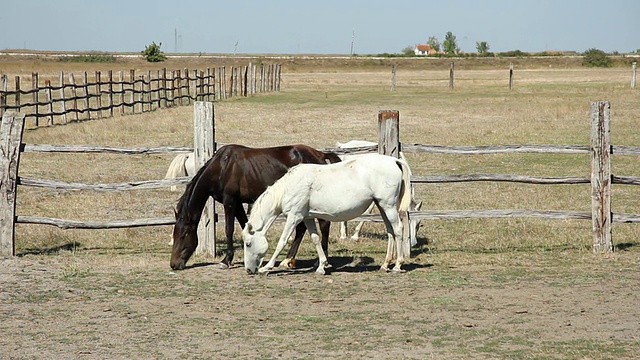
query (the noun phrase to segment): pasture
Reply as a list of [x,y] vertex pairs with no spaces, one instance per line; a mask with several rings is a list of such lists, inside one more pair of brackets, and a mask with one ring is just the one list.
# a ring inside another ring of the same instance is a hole
[[[333,224],[328,256],[335,269],[329,276],[314,275],[315,250],[307,237],[300,246],[297,271],[274,272],[266,276],[248,276],[243,268],[240,230],[236,232],[235,266],[228,270],[218,269],[219,257],[194,256],[186,270],[174,272],[169,268],[171,226],[105,230],[64,230],[49,226],[18,224],[16,231],[18,257],[0,260],[0,357],[9,359],[256,358],[312,359],[322,357],[438,359],[575,359],[640,358],[640,226],[632,224],[613,224],[614,254],[591,254],[591,221],[512,218],[422,221],[406,274],[378,272],[386,251],[386,235],[381,224],[366,223],[358,240],[339,240],[339,225]],[[508,67],[492,68],[485,63],[475,68],[467,62],[456,70],[455,90],[448,90],[448,63],[440,69],[417,65],[398,67],[396,91],[391,93],[391,67],[374,61],[355,66],[346,59],[331,63],[283,63],[281,92],[253,97],[229,99],[215,104],[217,142],[261,146],[301,143],[324,149],[352,139],[377,140],[377,111],[400,110],[400,142],[447,145],[554,144],[589,145],[589,101],[610,100],[613,144],[639,146],[640,91],[629,89],[630,67],[601,69],[516,63],[514,90],[507,90]],[[143,114],[27,130],[24,143],[130,146],[192,145],[193,137],[192,107],[179,107]],[[590,185],[541,186],[505,183],[416,184],[416,197],[425,209],[537,209],[590,210]],[[112,193],[46,190],[18,186],[18,214],[82,220],[110,220],[171,215],[181,193],[162,189]],[[163,178],[174,154],[131,155],[23,153],[19,175],[72,182],[105,183]],[[589,176],[590,155],[520,154],[496,155],[442,155],[406,154],[414,175],[493,173],[551,176]],[[613,211],[639,214],[638,187],[618,185],[613,188]],[[52,70],[52,63],[1,60],[0,66],[6,73]],[[613,174],[640,176],[637,156],[617,156],[612,159]],[[277,223],[268,233],[270,255],[283,227]],[[121,64],[120,69],[145,67],[145,63]],[[99,65],[75,64],[80,71]],[[224,237],[222,226],[218,226],[218,240]]]

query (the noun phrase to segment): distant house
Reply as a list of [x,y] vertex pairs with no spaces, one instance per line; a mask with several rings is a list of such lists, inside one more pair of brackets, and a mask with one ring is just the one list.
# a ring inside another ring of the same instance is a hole
[[416,44],[414,49],[415,55],[425,55],[423,56],[434,54],[437,52],[428,44]]

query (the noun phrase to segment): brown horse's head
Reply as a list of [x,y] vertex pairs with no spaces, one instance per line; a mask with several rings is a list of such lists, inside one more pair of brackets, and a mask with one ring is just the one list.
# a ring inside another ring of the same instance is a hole
[[202,211],[209,195],[201,192],[203,188],[207,188],[206,184],[198,186],[198,180],[202,178],[207,178],[202,176],[209,162],[195,174],[193,179],[187,185],[185,191],[179,199],[175,213],[176,220],[173,231],[173,242],[172,253],[170,263],[171,268],[175,270],[180,270],[184,269],[187,262],[195,250],[198,244],[197,229]]
[[193,223],[190,221],[186,221],[184,217],[176,213],[176,221],[173,232],[173,244],[170,265],[173,270],[180,270],[184,269],[188,260],[194,252],[198,244],[197,229],[198,222]]

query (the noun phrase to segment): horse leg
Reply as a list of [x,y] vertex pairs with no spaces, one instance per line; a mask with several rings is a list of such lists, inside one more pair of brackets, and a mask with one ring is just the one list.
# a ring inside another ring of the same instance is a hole
[[396,272],[403,272],[401,266],[404,262],[405,250],[404,250],[403,227],[400,217],[395,205],[386,205],[376,202],[376,204],[384,221],[388,237],[387,254],[380,270],[389,271],[388,266],[392,261],[395,255],[396,259],[393,271]]
[[325,274],[325,268],[329,267],[326,255],[316,228],[315,220],[312,218],[310,219],[305,219],[304,222],[306,226],[310,233],[311,238],[314,244],[315,244],[316,250],[318,254],[318,267],[315,273],[323,275]]
[[[228,269],[231,265],[233,260],[234,254],[233,238],[234,228],[234,219],[237,212],[237,204],[234,203],[230,204],[224,204],[225,220],[225,231],[227,246],[225,256],[222,261],[220,265],[221,268]],[[246,219],[246,213],[245,216]]]
[[340,235],[339,239],[342,240],[346,239],[347,237],[347,223],[345,220],[344,222],[340,222]]
[[[330,233],[330,228],[331,222],[326,220],[318,219],[320,230],[322,236],[321,243],[324,253],[327,257],[328,259],[328,241]],[[331,266],[329,265],[327,264],[327,266]]]
[[303,238],[307,228],[306,228],[305,224],[301,222],[296,226],[296,230],[294,239],[288,252],[285,259],[281,262],[279,267],[282,267],[292,269],[295,267],[295,257],[297,253],[300,244]]
[[303,217],[290,214],[287,218],[284,229],[278,242],[275,250],[272,256],[266,265],[258,269],[258,273],[266,273],[274,268],[277,257],[280,253],[286,244],[287,240],[291,235],[295,227],[301,222]]
[[243,230],[245,226],[248,221],[247,215],[242,204],[239,204],[241,205],[236,207],[235,216],[236,219],[240,225]]

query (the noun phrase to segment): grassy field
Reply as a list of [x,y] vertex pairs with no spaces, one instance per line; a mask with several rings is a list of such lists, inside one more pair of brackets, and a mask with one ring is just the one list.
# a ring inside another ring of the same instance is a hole
[[[591,254],[591,221],[510,218],[496,219],[422,221],[407,274],[387,274],[376,272],[386,251],[382,226],[366,223],[360,241],[337,241],[338,227],[334,225],[328,254],[337,271],[321,278],[308,272],[315,255],[309,240],[304,242],[299,255],[301,270],[249,277],[240,264],[225,272],[213,265],[220,260],[199,255],[189,263],[197,265],[177,273],[169,271],[169,226],[115,230],[63,230],[48,226],[17,225],[17,258],[0,260],[2,318],[0,348],[10,358],[249,358],[313,358],[344,355],[361,358],[529,358],[533,359],[636,358],[640,356],[640,226],[632,224],[614,224],[613,237],[617,252],[605,255]],[[514,91],[507,90],[508,65],[464,62],[456,67],[455,90],[448,90],[448,62],[399,64],[396,91],[391,93],[391,72],[387,62],[375,60],[352,63],[347,60],[288,61],[283,65],[282,92],[248,98],[238,98],[215,103],[216,141],[261,147],[302,142],[322,149],[352,139],[377,140],[377,112],[388,109],[400,111],[400,141],[438,145],[589,144],[589,101],[610,100],[614,145],[640,146],[637,124],[640,92],[629,88],[629,68],[586,69],[574,64],[516,62]],[[193,140],[192,107],[179,107],[144,114],[26,130],[25,143],[128,146],[191,145]],[[527,185],[490,182],[418,185],[415,190],[425,209],[518,209],[590,211],[589,185]],[[180,194],[163,189],[114,193],[59,191],[19,187],[17,213],[78,220],[106,220],[170,216]],[[106,183],[163,178],[172,155],[22,154],[20,176],[75,182]],[[497,173],[548,176],[590,176],[590,156],[538,154],[468,156],[407,154],[414,175]],[[637,187],[616,185],[613,191],[613,212],[640,213]],[[49,61],[13,62],[3,59],[0,64],[3,73],[41,71],[56,75],[56,65]],[[637,157],[613,156],[613,174],[640,176]],[[114,70],[145,67],[144,63],[112,64]],[[92,65],[64,63],[65,71],[85,70]],[[200,65],[176,63],[162,66],[180,68]],[[270,230],[270,239],[276,240],[280,227]]]

